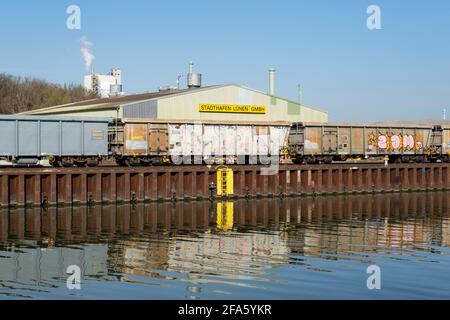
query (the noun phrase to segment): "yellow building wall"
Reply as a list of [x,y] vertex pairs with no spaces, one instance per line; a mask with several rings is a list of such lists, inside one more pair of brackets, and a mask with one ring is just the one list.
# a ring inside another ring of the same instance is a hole
[[[328,113],[304,106],[300,106],[296,103],[235,85],[229,85],[221,87],[206,89],[168,96],[167,97],[157,98],[157,116],[159,119],[178,120],[201,120],[206,121],[210,120],[229,121],[248,121],[252,122],[259,121],[266,122],[277,121],[300,122],[328,122]],[[45,115],[77,116],[96,117],[104,117],[117,118],[117,110],[115,106],[108,109],[100,109],[100,106],[91,105],[93,106],[77,107],[69,106],[56,109],[46,109],[29,112],[26,114]],[[222,113],[200,112],[198,107],[202,104],[214,104],[264,106],[266,109],[266,114],[246,113]],[[123,118],[123,108],[119,108],[119,118]]]

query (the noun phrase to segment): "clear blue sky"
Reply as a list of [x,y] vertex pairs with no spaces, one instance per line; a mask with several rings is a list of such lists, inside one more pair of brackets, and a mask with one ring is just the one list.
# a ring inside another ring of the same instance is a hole
[[[236,83],[266,91],[268,81],[267,68],[277,68],[277,95],[297,100],[297,83],[304,86],[304,103],[329,111],[331,120],[365,121],[392,119],[441,119],[444,106],[450,111],[450,0],[425,1],[421,0],[360,0],[270,1],[266,0],[124,1],[45,0],[41,1],[3,1],[0,6],[0,71],[16,75],[37,77],[58,83],[81,83],[85,72],[80,53],[80,38],[85,36],[93,43],[94,67],[97,72],[107,72],[113,65],[122,67],[125,90],[129,93],[152,91],[163,85],[175,85],[177,74],[186,73],[188,60],[196,62],[196,71],[203,73],[205,85],[228,83]],[[72,4],[80,5],[82,12],[81,31],[71,31],[66,28],[66,8]],[[374,3],[381,7],[382,30],[369,31],[366,26],[367,7]]]

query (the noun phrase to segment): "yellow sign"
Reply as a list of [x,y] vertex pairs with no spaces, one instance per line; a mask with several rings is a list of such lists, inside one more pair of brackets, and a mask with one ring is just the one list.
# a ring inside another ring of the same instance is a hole
[[199,104],[199,112],[218,113],[239,113],[260,114],[266,114],[266,106],[239,105],[216,104],[215,104]]

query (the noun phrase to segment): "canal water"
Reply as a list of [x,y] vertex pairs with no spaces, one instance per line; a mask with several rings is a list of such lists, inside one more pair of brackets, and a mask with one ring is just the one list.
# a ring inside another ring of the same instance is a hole
[[[450,192],[408,194],[339,196],[242,201],[213,203],[208,202],[168,203],[118,206],[10,210],[0,211],[0,299],[299,299],[450,299]],[[81,290],[68,290],[68,269],[73,270],[81,272]],[[381,284],[381,289],[368,290],[367,279],[372,276],[370,284]],[[367,274],[368,266],[378,266],[380,273]]]

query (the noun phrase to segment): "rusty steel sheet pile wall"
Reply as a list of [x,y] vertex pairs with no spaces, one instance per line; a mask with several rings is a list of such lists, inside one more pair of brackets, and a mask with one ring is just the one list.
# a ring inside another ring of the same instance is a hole
[[[216,192],[210,189],[210,183],[216,184],[216,169],[202,166],[164,166],[160,167],[141,167],[131,168],[111,167],[89,168],[52,168],[48,169],[36,168],[0,168],[0,206],[29,206],[116,203],[210,199]],[[427,190],[441,190],[450,189],[450,166],[446,164],[394,164],[386,167],[382,164],[335,164],[331,165],[282,165],[276,175],[262,175],[263,166],[230,166],[234,173],[234,197],[280,197],[319,194],[331,194],[385,192],[401,192]]]

